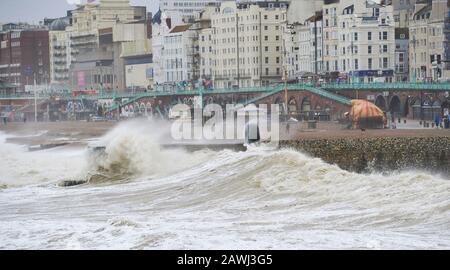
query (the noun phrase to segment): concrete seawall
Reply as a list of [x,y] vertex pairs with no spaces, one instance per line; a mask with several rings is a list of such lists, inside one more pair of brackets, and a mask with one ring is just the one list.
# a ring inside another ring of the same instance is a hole
[[450,137],[443,136],[444,137],[391,137],[367,138],[309,139],[300,139],[284,141],[280,141],[280,146],[284,148],[292,148],[303,152],[312,156],[320,158],[329,163],[336,164],[343,169],[360,173],[365,172],[377,171],[382,172],[389,171],[415,169],[424,170],[442,174],[449,178],[450,174]]

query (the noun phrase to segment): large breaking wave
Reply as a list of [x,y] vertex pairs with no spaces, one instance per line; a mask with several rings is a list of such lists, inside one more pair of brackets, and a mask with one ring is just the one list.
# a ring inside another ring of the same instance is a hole
[[[238,248],[450,248],[450,182],[425,172],[409,171],[387,175],[381,173],[363,174],[353,173],[291,149],[274,150],[264,147],[252,147],[245,152],[222,151],[218,152],[206,151],[192,153],[161,148],[159,142],[165,135],[149,122],[133,122],[121,125],[101,139],[100,143],[106,146],[104,158],[90,163],[87,170],[102,171],[106,181],[114,175],[131,180],[117,185],[87,185],[66,189],[51,185],[0,190],[0,232],[0,248]],[[66,152],[52,152],[51,163],[63,156],[71,156]],[[29,235],[28,241],[16,241],[13,235]],[[34,220],[34,224],[26,223],[30,219]],[[6,175],[2,166],[1,176]],[[51,167],[55,163],[43,165]],[[16,176],[17,172],[8,175]]]

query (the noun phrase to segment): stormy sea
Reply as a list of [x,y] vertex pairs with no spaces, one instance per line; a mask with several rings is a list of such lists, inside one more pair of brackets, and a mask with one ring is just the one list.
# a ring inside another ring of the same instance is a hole
[[[92,138],[90,143],[106,146],[101,157],[93,157],[88,147],[70,145],[39,151],[28,151],[27,146],[7,143],[8,134],[0,133],[0,249],[446,249],[450,248],[450,181],[428,172],[407,171],[390,174],[375,172],[368,174],[353,173],[291,149],[274,149],[263,145],[252,147],[242,152],[227,150],[218,151],[204,150],[189,152],[179,149],[166,149],[161,146],[157,127],[134,123],[120,124],[102,138]],[[68,187],[60,184],[69,181],[84,180],[84,184]]]

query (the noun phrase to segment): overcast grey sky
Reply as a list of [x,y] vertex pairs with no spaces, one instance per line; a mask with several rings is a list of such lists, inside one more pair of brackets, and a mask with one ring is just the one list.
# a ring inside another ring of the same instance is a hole
[[[68,4],[76,0],[0,0],[0,23],[15,22],[24,22],[37,23],[45,18],[52,18],[65,16],[67,10],[73,9],[74,5]],[[137,5],[145,5],[149,8],[148,10],[154,12],[157,8],[159,0],[131,0],[132,4]]]

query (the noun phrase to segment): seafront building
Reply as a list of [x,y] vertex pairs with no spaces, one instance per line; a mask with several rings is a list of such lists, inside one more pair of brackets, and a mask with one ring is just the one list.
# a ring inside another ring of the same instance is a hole
[[162,91],[166,88],[164,84],[167,75],[164,68],[163,55],[164,46],[165,38],[170,32],[174,26],[184,24],[180,16],[171,17],[160,9],[152,18],[152,47],[153,63],[153,67],[154,75],[153,73],[154,89],[157,91]]
[[[232,1],[225,1],[211,14],[211,30],[202,30],[211,33],[212,69],[213,84],[215,88],[231,88],[244,87],[267,86],[282,82],[282,65],[283,47],[281,22],[286,21],[286,11],[288,7],[288,2],[278,1],[256,2],[236,3]],[[209,46],[207,46],[210,57]]]
[[323,9],[324,33],[324,65],[329,81],[366,82],[390,82],[394,81],[395,58],[395,25],[393,15],[393,9],[392,5],[385,5],[369,1],[332,0],[325,1]]
[[[33,84],[35,76],[37,84],[51,84],[56,87],[75,90],[120,91],[162,91],[171,89],[226,88],[269,86],[286,82],[399,82],[414,81],[443,82],[450,78],[450,62],[448,2],[441,0],[319,0],[263,1],[241,0],[193,0],[189,1],[161,0],[159,9],[153,16],[147,13],[145,7],[130,6],[130,0],[101,0],[80,5],[68,12],[66,17],[45,20],[38,26],[8,23],[2,25],[0,59],[0,79],[16,86],[23,92]],[[17,48],[23,46],[37,48],[48,47],[48,49],[38,49],[31,58],[28,51]],[[40,35],[36,44],[31,44],[30,35]]]
[[213,88],[213,78],[215,67],[215,56],[214,35],[215,37],[214,30],[212,27],[212,14],[217,11],[215,6],[208,6],[200,15],[199,20],[195,24],[195,29],[199,29],[198,43],[199,45],[199,69],[201,84],[204,89],[209,89]]
[[194,22],[194,20],[198,19],[199,14],[204,10],[206,6],[211,5],[219,6],[221,2],[222,2],[227,0],[160,0],[160,10],[169,16],[173,17],[177,15],[182,19],[183,23],[190,23]]
[[172,89],[180,88],[187,89],[192,89],[192,88],[198,80],[198,74],[194,71],[198,70],[194,64],[196,58],[196,54],[198,54],[198,46],[195,45],[198,39],[197,32],[190,29],[192,25],[190,24],[186,24],[182,25],[178,25],[172,28],[170,32],[163,37],[163,47],[161,59],[163,64],[165,74],[163,83]]
[[395,54],[395,82],[404,82],[409,81],[409,24],[414,12],[414,7],[417,0],[390,0],[386,2],[392,5],[394,10],[395,34],[395,41],[396,45]]
[[70,20],[69,16],[64,18],[59,18],[53,21],[49,26],[49,40],[50,62],[50,84],[67,85],[69,78],[69,73],[71,62],[71,54],[70,37],[69,32],[66,32],[66,28],[70,25]]
[[100,0],[99,4],[95,3],[82,5],[72,11],[72,23],[66,30],[70,36],[71,56],[72,54],[69,83],[73,89],[83,90],[95,88],[100,90],[125,89],[124,68],[120,63],[120,51],[116,51],[122,47],[114,44],[113,33],[113,29],[116,24],[145,21],[147,16],[145,7],[137,7],[131,6],[129,0]]
[[447,1],[417,1],[415,5],[414,13],[409,25],[409,42],[410,52],[409,56],[410,64],[410,69],[409,71],[412,81],[431,81],[436,82],[448,80],[450,77],[449,66],[450,50],[449,45],[450,37],[447,32],[449,31],[448,15],[449,7]]
[[40,84],[44,85],[49,83],[50,77],[49,48],[49,33],[47,29],[36,26],[28,27],[28,25],[5,24],[3,27],[4,31],[0,31],[0,80],[16,87],[17,92],[25,92],[27,85]]
[[318,79],[316,78],[323,74],[323,28],[322,11],[317,11],[315,15],[311,16],[302,23],[296,23],[287,27],[288,31],[283,38],[286,45],[286,55],[284,64],[288,69],[289,80],[298,80],[311,82]]

